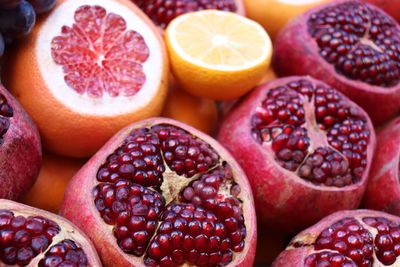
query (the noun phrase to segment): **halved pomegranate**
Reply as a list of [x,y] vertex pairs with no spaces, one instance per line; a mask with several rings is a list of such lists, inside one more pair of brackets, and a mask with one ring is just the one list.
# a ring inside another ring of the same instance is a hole
[[339,267],[360,267],[383,266],[399,266],[400,262],[400,225],[400,217],[395,216],[382,212],[367,210],[356,210],[352,211],[340,211],[326,217],[316,224],[300,233],[294,237],[286,250],[281,253],[271,266],[274,267],[320,267],[324,266]]
[[176,17],[185,13],[197,11],[207,9],[215,9],[234,12],[244,15],[244,8],[242,0],[130,0],[134,3],[140,8],[151,18],[154,23],[162,28],[166,28],[170,21]]
[[371,166],[371,170],[367,188],[363,201],[364,207],[371,209],[381,210],[400,216],[400,155],[400,116],[383,128],[377,135],[377,148],[375,154],[374,160]]
[[368,115],[353,102],[339,92],[320,81],[304,76],[294,76],[270,81],[260,86],[234,107],[223,122],[217,138],[238,160],[248,177],[253,189],[258,215],[265,225],[286,230],[292,232],[308,226],[334,211],[358,207],[365,189],[369,170],[375,146],[375,134]]
[[343,1],[332,1],[328,4],[317,7],[292,20],[280,33],[275,41],[273,66],[279,76],[298,75],[310,75],[325,82],[343,93],[364,108],[370,116],[375,125],[380,124],[395,115],[400,109],[400,25],[381,9],[362,1],[347,0]]
[[42,156],[40,137],[35,125],[29,116],[21,106],[7,90],[0,84],[0,175],[1,179],[0,188],[0,198],[17,199],[31,187],[37,178],[41,164]]
[[0,199],[0,266],[27,266],[25,265],[43,267],[68,266],[81,267],[85,266],[98,267],[102,266],[95,249],[90,240],[75,226],[63,218],[59,216],[43,210],[38,209],[5,199]]
[[218,143],[210,137],[182,123],[164,118],[153,118],[130,125],[119,132],[102,147],[74,177],[68,187],[61,209],[61,214],[75,223],[94,241],[104,265],[121,266],[176,266],[184,264],[202,266],[251,266],[254,260],[256,237],[256,223],[252,193],[246,177],[240,167],[228,152]]

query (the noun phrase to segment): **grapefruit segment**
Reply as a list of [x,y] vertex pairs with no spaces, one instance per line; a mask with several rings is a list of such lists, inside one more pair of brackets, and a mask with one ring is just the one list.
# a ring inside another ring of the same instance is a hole
[[92,154],[119,129],[132,122],[160,114],[165,100],[168,78],[168,61],[163,41],[158,30],[140,9],[128,0],[60,0],[52,13],[39,22],[30,36],[15,49],[5,81],[36,122],[43,138],[44,146],[52,152],[66,156],[85,157]]

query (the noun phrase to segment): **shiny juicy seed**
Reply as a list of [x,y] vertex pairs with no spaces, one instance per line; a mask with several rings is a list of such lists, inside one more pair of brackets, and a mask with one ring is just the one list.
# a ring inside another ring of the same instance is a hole
[[164,159],[171,170],[175,171],[178,175],[182,175],[186,177],[191,177],[196,174],[207,171],[218,163],[219,157],[212,147],[202,140],[193,136],[187,132],[174,126],[168,125],[156,125],[151,128],[156,134],[161,141],[161,151],[162,149]]
[[23,1],[15,7],[8,9],[0,9],[0,32],[5,36],[13,38],[17,38],[22,37],[28,34],[32,29],[35,23],[36,19],[36,15],[34,9],[27,1]]
[[73,25],[62,26],[60,35],[53,38],[51,42],[51,54],[55,63],[62,66],[65,83],[76,93],[97,99],[106,95],[110,97],[127,97],[132,96],[142,89],[146,81],[146,76],[143,71],[142,64],[146,62],[150,54],[149,49],[144,39],[138,32],[128,29],[124,18],[112,12],[108,13],[106,9],[100,6],[82,5],[75,12]]
[[36,216],[31,216],[27,217],[21,216],[15,216],[13,212],[6,210],[0,210],[0,258],[3,263],[10,265],[28,265],[34,257],[46,250],[51,243],[53,236],[48,235],[48,231],[56,231],[57,235],[60,231],[60,227],[55,223],[42,217]]
[[400,223],[392,222],[384,218],[376,218],[368,217],[363,219],[364,223],[377,229],[378,233],[375,237],[374,241],[376,254],[379,261],[386,265],[390,265],[394,263],[396,259],[400,254],[400,249],[399,251],[400,243]]
[[[350,108],[344,104],[342,97],[336,90],[320,85],[315,85],[307,80],[298,80],[269,90],[265,98],[252,117],[252,133],[257,142],[269,144],[275,155],[276,162],[285,169],[295,172],[302,178],[315,184],[323,184],[328,186],[341,187],[359,182],[364,174],[367,163],[367,150],[370,134],[366,120],[359,110]],[[312,143],[318,141],[310,139],[311,130],[314,136],[320,136],[321,140],[327,140],[327,144],[321,144],[312,151],[310,147]],[[312,125],[309,129],[304,126],[308,123]],[[306,113],[312,112],[306,118]]]
[[121,180],[114,184],[99,184],[93,191],[95,204],[103,219],[107,224],[114,225],[114,234],[121,249],[127,253],[139,256],[143,254],[151,237],[155,231],[155,226],[158,220],[160,214],[164,207],[164,198],[158,193],[148,189],[140,185],[134,184],[126,180]]
[[140,8],[152,19],[155,24],[164,28],[168,25],[171,20],[176,17],[185,13],[206,9],[215,9],[234,12],[238,9],[234,1],[235,0],[130,0],[133,2]]
[[144,129],[134,131],[126,139],[121,147],[120,147],[112,154],[107,158],[107,162],[102,165],[97,174],[97,180],[101,182],[109,182],[114,183],[120,179],[127,179],[135,183],[145,186],[160,186],[162,182],[162,174],[165,170],[160,150],[161,147],[160,140],[153,134]]
[[318,237],[315,243],[315,250],[322,250],[327,249],[337,251],[344,256],[353,260],[357,264],[361,265],[361,262],[367,262],[372,265],[373,261],[373,235],[356,220],[352,218],[345,218],[335,223],[330,227],[324,230]]
[[[232,259],[232,254],[231,250],[245,238],[246,233],[237,228],[232,232],[226,231],[226,226],[222,224],[223,220],[201,208],[191,204],[170,204],[162,214],[160,218],[161,224],[154,239],[151,242],[145,257],[145,264],[152,267],[155,262],[162,266],[163,262],[169,262],[170,266],[177,266],[183,262],[186,262],[200,266],[208,266],[212,265],[223,266],[229,263]],[[168,228],[163,226],[168,224]]]
[[49,11],[53,8],[56,2],[56,0],[27,0],[33,7],[37,15],[39,15]]
[[43,259],[41,259],[38,265],[40,267],[48,267],[65,266],[84,267],[88,266],[88,261],[86,255],[80,246],[73,241],[68,239],[66,239],[56,244],[49,249],[46,253]]
[[351,79],[365,82],[369,84],[385,87],[389,87],[397,85],[400,80],[400,36],[397,28],[397,23],[391,18],[382,12],[376,9],[372,9],[366,4],[359,2],[352,2],[348,1],[324,9],[311,15],[308,21],[308,25],[309,33],[315,38],[318,45],[320,55],[328,62],[335,66],[336,70],[343,75]]
[[340,254],[332,252],[322,252],[320,253],[315,253],[310,255],[305,259],[304,263],[305,267],[329,267],[333,266],[342,267],[360,267],[360,265],[358,265],[353,261],[347,257],[344,256]]
[[[212,212],[218,216],[218,218],[222,219],[228,232],[232,232],[240,228],[245,232],[244,219],[242,213],[242,209],[240,201],[236,197],[232,196],[227,197],[227,192],[222,191],[227,189],[225,188],[232,188],[236,186],[235,190],[240,190],[237,185],[233,184],[232,172],[228,166],[219,168],[201,176],[199,179],[194,181],[190,185],[183,189],[180,195],[180,201],[193,204],[201,207],[208,211]],[[236,244],[243,240],[240,239]]]

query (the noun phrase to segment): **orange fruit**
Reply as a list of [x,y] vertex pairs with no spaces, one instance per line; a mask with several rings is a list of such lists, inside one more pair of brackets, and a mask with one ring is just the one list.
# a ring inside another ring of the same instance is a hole
[[259,82],[269,66],[272,53],[272,46],[270,38],[263,28],[256,22],[234,13],[215,10],[203,10],[182,15],[171,21],[167,27],[165,36],[173,73],[181,87],[194,95],[216,100],[228,100],[240,97],[251,89]]
[[274,39],[282,27],[292,18],[297,16],[311,8],[333,0],[244,0],[245,10],[247,17],[256,21],[262,25],[267,31],[271,38]]
[[162,38],[157,29],[144,13],[128,0],[59,0],[54,10],[47,16],[38,22],[32,34],[17,47],[7,63],[6,84],[36,122],[42,137],[45,148],[51,151],[62,155],[80,157],[90,156],[118,130],[131,122],[160,114],[166,97],[168,70],[168,60]]
[[166,103],[162,112],[162,116],[174,119],[188,124],[206,133],[211,135],[215,128],[217,121],[217,107],[215,101],[207,99],[192,95],[185,91],[179,88],[175,81],[171,79],[171,83],[169,92]]
[[69,181],[74,175],[84,164],[85,160],[63,157],[48,153],[44,153],[43,158],[42,166],[40,170],[39,175],[34,185],[30,190],[20,201],[25,204],[50,211],[50,212],[57,213],[63,198],[64,192]]

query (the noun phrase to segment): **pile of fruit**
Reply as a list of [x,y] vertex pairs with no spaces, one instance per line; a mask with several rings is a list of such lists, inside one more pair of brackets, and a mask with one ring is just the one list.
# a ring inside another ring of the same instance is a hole
[[151,267],[200,266],[349,267],[400,266],[400,1],[387,0],[49,0],[0,0],[0,52],[2,56],[0,98],[0,266],[147,266]]

